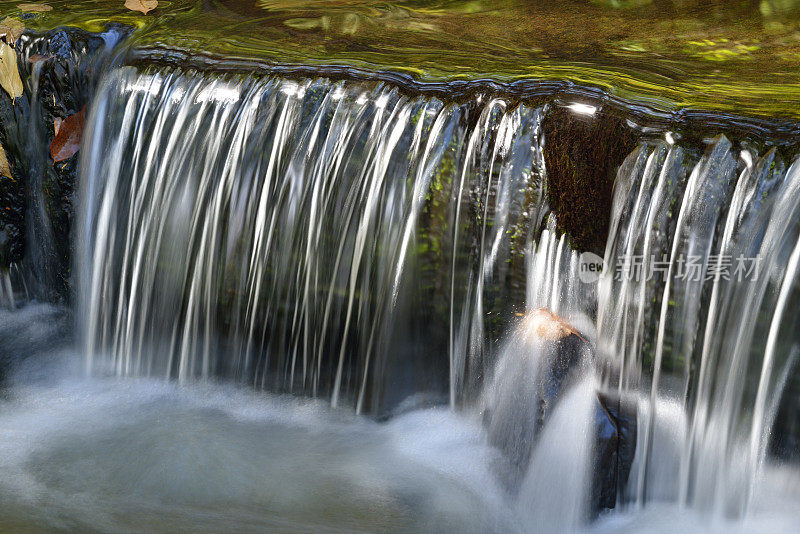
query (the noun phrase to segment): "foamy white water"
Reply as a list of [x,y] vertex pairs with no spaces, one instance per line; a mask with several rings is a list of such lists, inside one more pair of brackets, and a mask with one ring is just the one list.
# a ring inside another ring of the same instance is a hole
[[500,455],[486,444],[479,423],[441,408],[410,412],[383,424],[332,410],[325,403],[252,393],[231,387],[183,386],[150,380],[83,380],[71,378],[37,385],[18,385],[12,390],[13,400],[0,406],[0,531],[104,531],[201,532],[273,530],[343,532],[412,531],[508,532],[520,530],[491,468]]
[[65,530],[117,532],[144,530],[155,532],[249,532],[258,530],[348,532],[408,531],[511,532],[565,532],[762,533],[794,533],[800,517],[800,476],[776,470],[762,492],[765,506],[743,522],[720,522],[670,504],[606,514],[590,528],[575,523],[574,506],[580,487],[565,483],[580,466],[575,465],[571,443],[534,454],[534,464],[545,468],[527,478],[518,500],[507,494],[493,473],[496,463],[504,461],[498,451],[488,446],[481,424],[443,408],[415,410],[381,424],[331,410],[324,403],[258,394],[230,387],[184,386],[142,379],[68,380],[53,384],[14,387],[12,401],[0,405],[0,530],[8,532]]
[[29,356],[16,364],[0,406],[0,532],[102,531],[107,532],[254,532],[268,530],[286,532],[572,532],[793,533],[800,521],[800,474],[791,469],[774,467],[765,468],[750,515],[743,521],[726,521],[666,503],[608,513],[589,526],[583,521],[585,500],[578,497],[585,488],[586,418],[594,392],[589,382],[571,390],[544,426],[519,492],[510,490],[503,482],[505,455],[491,445],[478,417],[454,412],[446,407],[416,408],[413,398],[404,404],[404,410],[383,423],[329,407],[328,402],[274,395],[226,384],[180,384],[141,378],[86,378],[83,374],[83,356],[69,349],[70,342],[59,333],[65,312],[43,305],[30,305],[14,312],[0,312],[0,333],[15,332],[22,341],[16,348],[4,346],[4,355]]

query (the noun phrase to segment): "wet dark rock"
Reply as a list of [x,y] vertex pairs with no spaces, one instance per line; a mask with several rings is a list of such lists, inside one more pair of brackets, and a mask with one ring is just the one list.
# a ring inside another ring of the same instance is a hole
[[516,487],[527,470],[536,439],[564,392],[580,375],[580,366],[587,361],[590,353],[589,346],[579,334],[560,318],[548,310],[538,309],[528,313],[517,327],[508,345],[501,355],[492,381],[488,386],[483,405],[484,423],[488,431],[490,443],[502,451],[510,463],[510,471],[506,476],[511,487]]
[[60,301],[68,298],[71,255],[70,235],[74,220],[73,197],[75,188],[78,154],[55,165],[49,155],[49,146],[55,135],[55,123],[75,114],[87,105],[98,81],[112,61],[111,50],[129,31],[126,27],[111,24],[103,34],[93,34],[76,28],[62,28],[38,35],[27,31],[16,44],[20,74],[23,80],[24,95],[12,101],[6,92],[0,92],[0,140],[6,151],[13,176],[0,178],[0,269],[6,269],[12,264],[21,264],[35,296],[47,300]]
[[[511,338],[512,345],[504,352],[484,402],[483,416],[490,443],[501,451],[508,462],[501,470],[501,478],[506,481],[510,491],[516,491],[529,467],[531,456],[542,430],[567,391],[585,375],[586,366],[592,365],[593,347],[575,328],[549,310],[540,309],[528,312]],[[634,455],[636,438],[636,414],[634,405],[609,394],[599,393],[596,398],[594,410],[594,435],[592,466],[591,512],[594,516],[604,509],[614,508],[619,494],[627,481]]]
[[24,250],[24,218],[26,207],[26,196],[23,159],[26,133],[22,127],[27,122],[26,117],[30,114],[27,100],[19,97],[13,105],[7,94],[3,92],[0,95],[0,142],[5,150],[12,176],[0,175],[0,245],[0,269],[7,269],[10,264],[21,262]]
[[595,438],[593,463],[592,502],[595,506],[594,515],[604,509],[610,509],[616,506],[618,498],[627,482],[635,452],[637,429],[636,409],[632,402],[621,400],[618,396],[599,392],[595,406]]

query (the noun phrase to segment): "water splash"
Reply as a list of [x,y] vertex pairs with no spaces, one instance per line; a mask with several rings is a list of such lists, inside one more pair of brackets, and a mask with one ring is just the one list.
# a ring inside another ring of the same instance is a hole
[[[572,326],[579,323],[587,326],[587,335],[593,334],[590,316],[596,303],[593,284],[583,283],[578,276],[579,256],[570,247],[565,236],[557,239],[554,231],[546,228],[535,247],[531,246],[528,251],[527,310],[504,340],[504,344],[479,403],[489,442],[503,453],[508,463],[498,473],[514,497],[523,525],[544,532],[574,532],[583,526],[589,515],[590,505],[594,420],[596,405],[596,383],[590,345],[582,332]],[[579,322],[569,324],[564,318]]]
[[532,454],[529,470],[523,482],[516,502],[526,525],[541,533],[555,533],[578,532],[585,524],[588,514],[588,499],[591,488],[590,480],[593,422],[592,416],[594,412],[596,399],[596,385],[590,374],[569,391],[556,407],[549,422],[544,428],[537,445]]

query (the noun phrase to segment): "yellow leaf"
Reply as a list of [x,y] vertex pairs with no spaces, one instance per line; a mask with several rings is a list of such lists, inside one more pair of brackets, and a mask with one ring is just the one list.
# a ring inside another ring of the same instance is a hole
[[22,34],[25,28],[24,24],[21,20],[10,17],[5,17],[0,23],[0,38],[5,38],[7,43],[13,46]]
[[3,175],[7,177],[12,178],[10,168],[5,151],[2,145],[0,145],[0,175]]
[[22,3],[17,6],[20,10],[27,13],[32,12],[47,12],[53,9],[50,5],[42,3]]
[[13,48],[4,42],[0,41],[0,86],[11,96],[12,100],[23,95],[23,86],[17,66],[17,55]]
[[134,11],[138,11],[146,15],[150,11],[154,10],[158,5],[158,0],[125,0],[125,7],[129,9]]

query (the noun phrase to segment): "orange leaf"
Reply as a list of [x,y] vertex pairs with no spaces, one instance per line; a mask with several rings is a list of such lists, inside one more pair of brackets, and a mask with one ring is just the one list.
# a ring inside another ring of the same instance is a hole
[[129,9],[134,11],[138,11],[146,15],[150,11],[154,10],[158,5],[158,0],[125,0],[125,7]]
[[64,119],[50,145],[50,153],[54,162],[64,161],[68,159],[78,152],[80,145],[85,122],[85,106],[81,111]]

